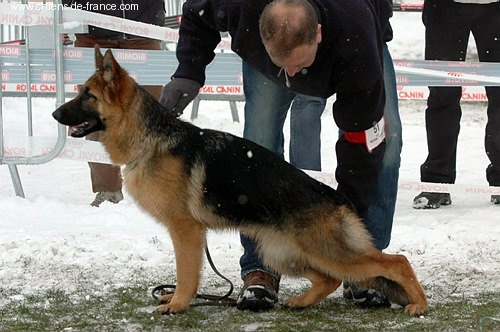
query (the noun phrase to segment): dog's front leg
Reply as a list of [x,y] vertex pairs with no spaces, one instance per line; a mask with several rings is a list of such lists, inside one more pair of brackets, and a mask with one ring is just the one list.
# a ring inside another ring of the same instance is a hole
[[160,305],[155,311],[164,314],[174,314],[186,310],[193,298],[196,294],[200,278],[203,254],[203,250],[206,242],[206,228],[198,222],[193,219],[177,220],[168,222],[168,229],[171,236],[174,248],[176,261],[177,284],[173,295],[161,297],[160,302],[170,301],[166,304]]
[[305,273],[304,277],[308,278],[312,284],[311,288],[301,295],[300,296],[290,297],[286,299],[284,303],[285,307],[294,308],[304,308],[310,306],[319,302],[325,298],[339,287],[342,281],[328,276],[324,274],[314,270],[310,270]]

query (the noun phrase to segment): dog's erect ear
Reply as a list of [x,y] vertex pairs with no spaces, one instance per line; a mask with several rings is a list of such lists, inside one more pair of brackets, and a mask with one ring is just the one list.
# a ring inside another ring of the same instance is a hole
[[98,44],[95,44],[94,48],[95,52],[95,59],[96,71],[102,71],[103,69],[103,56],[100,50],[100,48]]
[[103,74],[104,80],[109,82],[113,80],[117,75],[119,71],[121,68],[117,61],[115,59],[110,49],[108,49],[105,53],[103,61],[103,67],[104,69]]

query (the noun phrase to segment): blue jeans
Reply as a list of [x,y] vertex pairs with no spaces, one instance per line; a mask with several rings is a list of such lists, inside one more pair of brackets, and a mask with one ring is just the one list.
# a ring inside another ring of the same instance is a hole
[[[374,239],[375,246],[381,250],[387,247],[389,243],[397,194],[400,160],[400,154],[402,146],[401,125],[399,114],[396,87],[396,79],[392,59],[386,45],[384,51],[384,79],[386,83],[386,102],[385,109],[386,131],[386,151],[377,184],[374,200],[363,217],[367,227]],[[244,137],[260,144],[283,157],[283,136],[282,132],[288,106],[296,94],[275,84],[243,62],[243,82],[246,101],[245,108],[245,114]],[[254,241],[242,235],[241,240],[244,252],[240,259],[241,275],[244,276],[250,272],[257,270],[267,271],[278,278],[278,275],[262,264],[257,255]]]
[[374,200],[362,217],[368,230],[373,238],[375,247],[381,250],[387,248],[390,242],[398,188],[399,169],[401,160],[400,156],[402,147],[402,128],[398,105],[396,77],[391,55],[386,44],[383,50],[384,72],[384,77],[386,100],[384,112],[386,127],[386,149],[380,172],[378,178],[374,196]]
[[326,99],[298,94],[297,94],[292,103],[290,111],[290,133],[289,156],[290,163],[298,168],[308,170],[321,171],[321,116],[326,105]]
[[326,99],[298,94],[275,84],[243,61],[243,68],[244,92],[246,101],[244,109],[245,115],[243,137],[253,141],[265,147],[284,159],[284,140],[283,131],[284,123],[290,107],[290,145],[289,149],[290,163],[298,168],[321,171],[321,146],[320,142],[321,122],[321,117],[326,104]]

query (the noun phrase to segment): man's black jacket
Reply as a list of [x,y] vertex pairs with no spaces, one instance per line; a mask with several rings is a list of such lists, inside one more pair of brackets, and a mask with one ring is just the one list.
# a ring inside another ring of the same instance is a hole
[[[289,78],[291,84],[290,89],[299,93],[327,98],[336,93],[336,100],[333,107],[334,119],[340,129],[346,132],[359,132],[370,128],[382,118],[385,102],[382,50],[384,43],[392,39],[392,31],[388,20],[392,14],[392,7],[389,0],[308,0],[315,8],[321,25],[322,37],[314,63],[301,73]],[[192,79],[203,85],[205,81],[205,68],[215,57],[214,50],[221,39],[220,32],[229,32],[232,38],[231,47],[241,58],[272,80],[286,88],[284,74],[279,75],[280,69],[272,63],[261,41],[258,26],[259,18],[263,9],[271,0],[187,0],[183,7],[183,13],[179,32],[180,36],[177,48],[178,67],[173,76]],[[336,174],[339,185],[338,189],[351,199],[362,214],[372,200],[373,191],[385,149],[384,143],[370,153],[362,144],[349,144],[344,137],[340,137],[336,147],[338,164]]]

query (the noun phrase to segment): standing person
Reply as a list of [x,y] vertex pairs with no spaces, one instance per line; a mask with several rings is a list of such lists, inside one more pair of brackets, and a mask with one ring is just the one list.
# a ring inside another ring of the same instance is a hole
[[[90,8],[97,13],[128,19],[160,26],[164,26],[165,20],[164,0],[146,0],[136,1],[114,0],[106,0],[93,4]],[[100,28],[93,26],[89,26],[89,33],[85,34],[76,34],[75,47],[92,47],[96,44],[103,48],[157,50],[161,50],[161,41]],[[113,203],[117,203],[123,199],[121,170],[119,166],[107,164],[89,162],[92,189],[96,196],[91,205],[97,207],[104,201],[109,201]],[[88,0],[63,0],[63,5],[78,8],[87,9]],[[158,100],[160,99],[162,88],[161,86],[143,86],[146,90]],[[86,140],[99,141],[100,133],[96,132],[86,136]],[[82,7],[75,7],[78,5]]]
[[[423,22],[426,28],[425,37],[425,60],[465,61],[470,32],[474,37],[480,62],[500,62],[500,2],[496,0],[425,0],[423,11]],[[421,176],[421,181],[435,183],[454,183],[456,178],[456,165],[457,143],[460,127],[461,110],[460,103],[462,92],[462,87],[429,87],[430,92],[425,113],[426,121],[428,152],[427,158],[420,168]],[[488,118],[485,133],[485,147],[486,153],[491,163],[486,167],[486,178],[490,186],[500,186],[500,87],[485,87],[488,100],[487,114]],[[413,200],[413,207],[417,209],[435,209],[443,205],[451,205],[451,197],[449,193],[422,192]],[[500,195],[491,195],[491,203],[500,204]]]
[[[286,108],[280,107],[291,92],[315,96],[325,99],[334,94],[333,116],[341,132],[336,145],[338,190],[351,200],[373,237],[375,246],[382,251],[389,243],[396,198],[401,146],[401,124],[398,112],[394,69],[386,43],[393,37],[389,21],[393,11],[389,0],[257,0],[251,1],[189,0],[184,4],[177,55],[179,65],[171,80],[163,89],[161,102],[168,109],[180,115],[205,82],[205,69],[214,57],[214,50],[220,40],[220,31],[228,31],[232,37],[232,49],[244,60],[243,82],[246,101],[244,137],[256,141],[278,154],[280,145],[275,142],[282,134],[283,120],[286,116]],[[256,310],[272,308],[277,300],[279,276],[261,263],[257,254],[255,243],[250,239],[242,237],[244,252],[240,260],[241,272],[244,284],[237,301],[238,308]],[[382,294],[344,283],[344,296],[367,306],[388,305],[387,301]],[[262,141],[273,143],[265,146]]]

